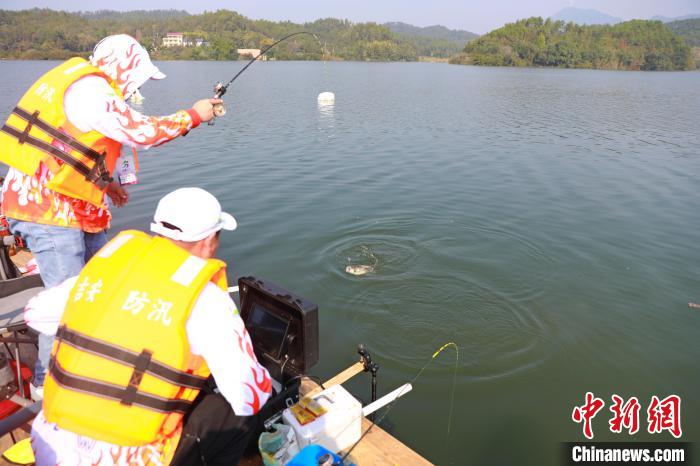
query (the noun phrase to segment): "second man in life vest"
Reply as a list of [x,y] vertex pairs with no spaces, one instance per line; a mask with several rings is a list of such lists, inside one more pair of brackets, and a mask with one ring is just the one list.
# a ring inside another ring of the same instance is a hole
[[[141,114],[127,105],[126,100],[149,79],[162,79],[166,76],[152,63],[146,50],[132,37],[122,34],[108,37],[97,44],[89,61],[79,58],[70,59],[47,72],[34,83],[16,105],[7,121],[0,129],[0,161],[10,166],[3,187],[2,213],[7,217],[12,232],[22,235],[35,257],[44,283],[48,288],[57,285],[67,278],[78,274],[86,261],[106,243],[105,229],[109,227],[111,217],[105,195],[118,207],[128,202],[128,193],[115,177],[115,170],[120,161],[122,145],[144,149],[158,145],[185,134],[202,122],[213,119],[213,104],[220,100],[203,98],[190,108],[165,117],[152,117]],[[41,387],[51,341],[44,336],[39,336],[39,352],[33,386]]]
[[[253,418],[271,394],[270,374],[257,362],[249,336],[231,298],[227,295],[225,264],[213,258],[219,245],[219,232],[236,228],[235,218],[221,211],[220,203],[209,192],[196,188],[181,188],[161,198],[150,229],[159,236],[152,237],[134,230],[120,233],[93,257],[80,274],[30,300],[24,313],[28,324],[40,332],[57,334],[45,387],[43,409],[33,423],[32,442],[38,466],[73,464],[113,465],[130,464],[165,465],[236,465],[253,430]],[[209,392],[204,382],[211,373],[221,394]]]

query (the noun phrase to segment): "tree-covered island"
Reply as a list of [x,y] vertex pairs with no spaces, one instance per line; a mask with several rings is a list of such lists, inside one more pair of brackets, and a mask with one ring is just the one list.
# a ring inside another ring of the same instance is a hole
[[665,25],[659,21],[634,20],[612,25],[596,25],[586,26],[534,17],[508,24],[468,43],[461,54],[451,59],[451,63],[493,66],[531,66],[625,70],[688,70],[696,68],[691,50],[682,38],[676,35]]

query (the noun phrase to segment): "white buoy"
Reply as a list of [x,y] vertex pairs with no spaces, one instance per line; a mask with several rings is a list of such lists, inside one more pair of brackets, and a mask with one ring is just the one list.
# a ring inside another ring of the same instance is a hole
[[335,100],[335,95],[333,92],[329,92],[325,91],[327,92],[321,92],[318,96],[317,100],[319,104],[326,105],[333,104]]

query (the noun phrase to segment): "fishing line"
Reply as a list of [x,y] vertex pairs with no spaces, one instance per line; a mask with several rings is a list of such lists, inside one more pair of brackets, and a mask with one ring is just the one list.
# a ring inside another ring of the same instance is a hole
[[[455,348],[456,352],[454,373],[451,394],[450,411],[448,416],[447,435],[448,440],[451,432],[452,414],[454,407],[454,402],[456,386],[456,379],[459,360],[459,348],[457,344],[453,342],[448,342],[438,349],[432,356],[420,369],[414,377],[410,381],[407,385],[412,385],[420,377],[424,371],[446,348],[451,346]],[[381,423],[383,419],[387,416],[406,388],[404,388],[394,400],[388,405],[386,410],[379,418],[376,422],[371,421],[370,426],[364,431],[360,437],[342,457],[340,461],[344,462],[353,450],[363,439],[370,431],[374,425]]]
[[247,68],[259,58],[272,48],[278,44],[292,37],[303,34],[310,35],[317,39],[320,46],[320,39],[313,33],[305,31],[300,31],[288,35],[278,40],[264,49],[256,56],[251,59],[231,80],[222,86],[223,92],[219,95],[223,95],[230,84],[234,82]]
[[[317,40],[320,47],[321,45],[320,40],[316,34],[306,31],[299,31],[283,37],[265,48],[254,57],[225,84],[221,82],[216,82],[214,89],[214,98],[219,99],[226,93],[228,86],[234,82],[241,74],[257,60],[264,55],[271,49],[278,44],[292,37],[299,35],[311,35]],[[214,112],[217,117],[223,116],[226,112],[226,110],[222,103],[214,104]],[[209,124],[213,124],[213,120],[211,120]]]
[[[323,56],[322,54],[323,66],[323,83],[325,88],[329,88],[329,84],[328,65],[327,66],[328,59],[327,44],[325,41],[322,46],[322,50]],[[320,45],[320,39],[316,38],[318,39]]]

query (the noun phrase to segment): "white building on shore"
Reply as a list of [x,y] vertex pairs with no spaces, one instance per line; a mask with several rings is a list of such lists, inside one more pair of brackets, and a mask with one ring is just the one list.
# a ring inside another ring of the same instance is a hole
[[[246,57],[250,58],[257,57],[260,55],[261,51],[260,49],[237,49],[237,52],[240,57]],[[265,55],[259,58],[261,60],[267,60],[267,56]]]
[[167,33],[165,37],[163,37],[162,41],[162,45],[165,47],[184,46],[184,33]]
[[200,37],[192,39],[191,37],[186,37],[184,33],[167,33],[165,37],[163,37],[162,42],[162,46],[167,47],[199,47],[209,45],[204,39]]

